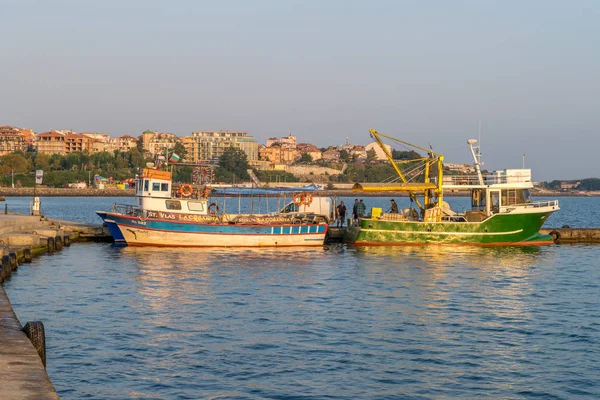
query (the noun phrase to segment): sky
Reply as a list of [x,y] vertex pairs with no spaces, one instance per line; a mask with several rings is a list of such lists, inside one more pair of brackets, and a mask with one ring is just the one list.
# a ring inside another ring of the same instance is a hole
[[0,0],[0,124],[32,129],[38,132],[60,129],[136,136],[148,129],[185,136],[200,130],[244,130],[262,144],[269,138],[295,134],[300,142],[310,142],[320,147],[345,143],[368,144],[369,128],[424,147],[432,146],[451,163],[471,163],[466,139],[480,137],[485,169],[521,168],[532,168],[534,181],[600,177],[600,168],[596,160],[600,137],[600,0],[542,1],[472,1],[294,0],[210,1],[56,0],[50,1]]

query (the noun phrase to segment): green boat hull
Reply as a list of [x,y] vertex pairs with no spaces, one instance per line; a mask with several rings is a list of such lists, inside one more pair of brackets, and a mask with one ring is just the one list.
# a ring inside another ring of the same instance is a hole
[[411,245],[434,244],[487,245],[536,245],[553,244],[552,236],[540,234],[539,230],[552,211],[546,212],[519,214],[497,214],[482,222],[444,222],[398,221],[365,218],[361,220],[358,226],[348,227],[344,236],[344,241],[358,245]]

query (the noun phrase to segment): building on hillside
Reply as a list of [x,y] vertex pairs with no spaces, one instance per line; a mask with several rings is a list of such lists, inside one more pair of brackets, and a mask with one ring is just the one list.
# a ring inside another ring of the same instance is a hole
[[575,189],[582,184],[581,183],[580,181],[561,181],[560,184],[560,190],[563,191],[567,191]]
[[259,149],[259,160],[264,161],[268,161],[274,164],[292,164],[296,160],[297,156],[297,150],[295,149],[287,148],[282,145],[278,144],[274,144],[270,147],[262,146]]
[[364,146],[356,145],[354,145],[349,148],[351,149],[345,149],[348,151],[350,158],[354,158],[358,160],[367,158],[367,154],[366,150]]
[[336,162],[340,160],[340,152],[337,147],[338,146],[330,146],[327,150],[322,153],[322,158],[324,161],[331,162]]
[[151,155],[163,154],[167,151],[173,148],[180,140],[175,134],[169,133],[164,133],[154,132],[147,130],[142,133],[142,137],[143,149]]
[[89,151],[90,153],[107,152],[111,153],[117,149],[116,144],[117,143],[115,138],[107,134],[99,133],[89,133],[85,132],[80,134],[92,139]]
[[0,126],[0,156],[3,155],[9,154],[16,151],[27,151],[30,145],[27,139],[27,135],[23,133],[22,129],[10,126]]
[[322,159],[322,154],[321,150],[314,145],[309,143],[298,143],[296,146],[297,153],[296,155],[297,159],[301,158],[302,154],[308,154],[311,156],[313,161],[317,161],[321,159]]
[[66,155],[66,135],[58,131],[51,131],[49,132],[44,132],[37,135],[36,144],[38,153],[51,154]]
[[274,137],[268,139],[266,143],[266,147],[270,147],[274,145],[278,145],[282,148],[289,149],[296,149],[297,144],[297,140],[296,136],[292,135],[291,131],[287,137],[276,138]]
[[65,136],[64,144],[65,142],[65,153],[67,154],[75,152],[84,152],[93,153],[93,144],[96,140],[92,137],[81,134],[74,133],[70,133]]
[[[372,142],[365,146],[365,150],[367,154],[371,150],[375,150],[376,160],[381,161],[389,160],[388,159],[384,152],[381,148],[377,142]],[[385,144],[386,148],[390,154],[392,153],[392,149],[390,145]]]
[[127,152],[136,147],[137,145],[137,139],[131,136],[127,135],[122,135],[124,136],[118,137],[116,138],[117,146],[116,146],[119,151],[123,152]]
[[239,149],[245,152],[249,163],[252,164],[258,161],[258,144],[252,136],[248,136],[247,132],[241,131],[229,131],[202,131],[192,132],[192,135],[184,137],[182,141],[187,151],[187,161],[197,163],[218,162],[224,151],[230,147]]
[[443,166],[444,170],[452,173],[465,174],[471,174],[475,173],[475,169],[473,165],[467,164],[460,164],[444,163]]

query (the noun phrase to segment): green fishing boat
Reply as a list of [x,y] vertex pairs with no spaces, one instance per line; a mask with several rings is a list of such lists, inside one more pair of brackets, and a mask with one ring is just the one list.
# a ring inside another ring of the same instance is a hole
[[[549,216],[559,209],[558,200],[532,201],[530,191],[533,186],[530,169],[509,169],[483,174],[481,170],[481,156],[477,139],[467,140],[474,162],[474,174],[443,176],[443,156],[438,153],[380,133],[370,129],[371,135],[381,147],[398,175],[393,181],[381,184],[355,184],[353,190],[366,192],[405,191],[410,195],[412,207],[395,212],[380,213],[381,209],[371,209],[371,215],[360,219],[357,225],[348,227],[344,236],[344,241],[358,245],[413,245],[436,244],[485,245],[544,245],[553,243],[552,236],[540,234],[539,230]],[[426,156],[411,160],[395,161],[381,138],[386,138],[418,151],[425,152]],[[453,211],[443,199],[444,191],[468,191],[471,198],[471,209],[460,212]]]

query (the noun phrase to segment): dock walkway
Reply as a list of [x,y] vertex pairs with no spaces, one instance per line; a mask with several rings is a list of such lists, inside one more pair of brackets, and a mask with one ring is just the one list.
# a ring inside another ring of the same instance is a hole
[[[25,332],[13,309],[4,289],[0,286],[0,398],[5,399],[53,399],[60,399],[48,376],[40,354]],[[99,225],[89,225],[48,219],[43,217],[18,214],[0,214],[0,256],[16,256],[16,265],[4,265],[0,262],[0,283],[9,278],[12,270],[16,269],[20,261],[25,261],[25,251],[29,258],[35,254],[57,251],[72,240],[86,236],[103,236],[103,228]]]

